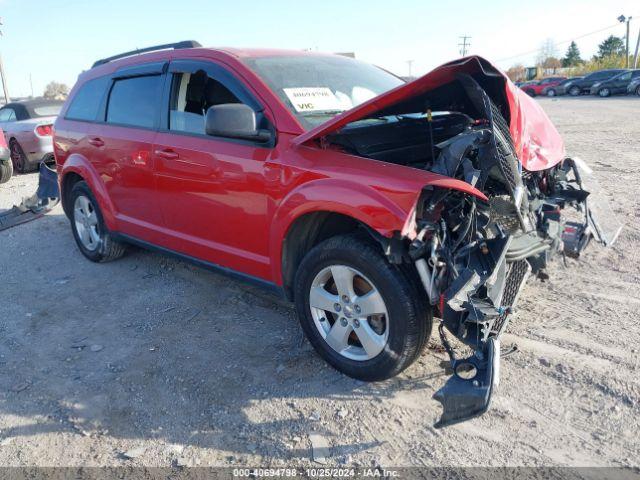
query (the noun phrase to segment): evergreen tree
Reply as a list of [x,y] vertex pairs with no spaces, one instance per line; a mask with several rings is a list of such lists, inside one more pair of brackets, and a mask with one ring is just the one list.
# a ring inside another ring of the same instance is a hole
[[625,54],[625,45],[622,39],[613,35],[611,35],[601,43],[598,47],[598,58],[601,58],[613,56],[619,56]]
[[562,60],[562,67],[570,67],[578,65],[582,63],[582,60],[580,56],[580,52],[576,43],[572,41],[568,48],[565,56]]

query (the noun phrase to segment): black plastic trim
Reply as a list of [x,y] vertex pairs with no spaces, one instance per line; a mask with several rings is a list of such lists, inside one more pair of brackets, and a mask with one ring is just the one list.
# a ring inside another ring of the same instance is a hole
[[190,40],[188,41],[184,41],[173,43],[163,44],[144,48],[126,52],[102,59],[96,61],[92,66],[92,68],[108,63],[115,60],[150,52],[169,49],[199,48],[203,46],[197,41]]
[[110,235],[116,240],[135,245],[145,249],[159,252],[178,259],[186,261],[200,267],[255,286],[259,287],[276,295],[280,298],[287,300],[284,289],[272,282],[250,275],[194,257],[147,242],[128,235],[116,232],[110,232]]

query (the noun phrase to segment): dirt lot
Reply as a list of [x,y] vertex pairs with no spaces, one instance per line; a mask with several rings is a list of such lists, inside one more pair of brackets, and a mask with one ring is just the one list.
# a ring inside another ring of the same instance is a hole
[[[539,100],[565,136],[568,152],[586,159],[615,200],[614,210],[626,226],[614,249],[593,246],[580,261],[568,260],[569,269],[557,261],[547,282],[531,281],[503,344],[517,343],[521,352],[503,360],[501,384],[489,412],[481,418],[439,431],[432,427],[441,410],[431,395],[446,381],[440,363],[444,356],[431,349],[401,377],[375,385],[354,381],[325,366],[304,339],[291,308],[269,294],[159,254],[134,249],[121,261],[98,266],[84,259],[75,246],[67,220],[59,207],[46,217],[0,233],[0,281],[4,299],[0,320],[0,465],[76,466],[271,465],[310,464],[310,435],[318,435],[330,445],[328,464],[380,465],[384,467],[438,465],[638,465],[640,461],[640,381],[638,376],[640,343],[640,171],[640,98]],[[7,208],[35,190],[37,175],[18,176],[0,187],[0,209]]]

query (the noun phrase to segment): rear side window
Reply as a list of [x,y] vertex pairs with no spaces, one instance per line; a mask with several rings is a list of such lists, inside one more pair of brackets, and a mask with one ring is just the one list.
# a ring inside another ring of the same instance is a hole
[[161,75],[145,76],[116,80],[112,87],[107,108],[107,122],[112,123],[140,127],[151,128],[155,126],[158,105],[160,101],[161,83]]
[[66,118],[71,120],[94,121],[96,119],[100,105],[109,81],[109,77],[101,77],[87,82],[83,85],[74,97],[66,113]]

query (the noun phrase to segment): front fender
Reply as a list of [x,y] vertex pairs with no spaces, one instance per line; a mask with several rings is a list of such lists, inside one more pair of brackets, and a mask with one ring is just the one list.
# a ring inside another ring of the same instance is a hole
[[[389,238],[396,232],[405,232],[413,222],[415,207],[422,192],[421,188],[403,192],[374,187],[353,181],[341,179],[323,178],[306,183],[291,191],[279,204],[274,214],[270,232],[270,253],[273,277],[277,281],[282,281],[282,257],[285,238],[291,227],[297,219],[306,214],[316,212],[330,212],[348,216],[366,225],[381,235]],[[444,177],[438,175],[424,183],[424,187],[430,185],[459,190],[486,200],[484,194],[465,182]]]
[[87,183],[94,195],[99,205],[105,224],[109,230],[117,230],[116,225],[115,209],[108,195],[104,182],[98,173],[89,161],[84,156],[77,154],[71,154],[65,161],[63,165],[58,167],[58,172],[62,201],[64,206],[66,201],[64,187],[66,178],[71,174],[77,174]]

